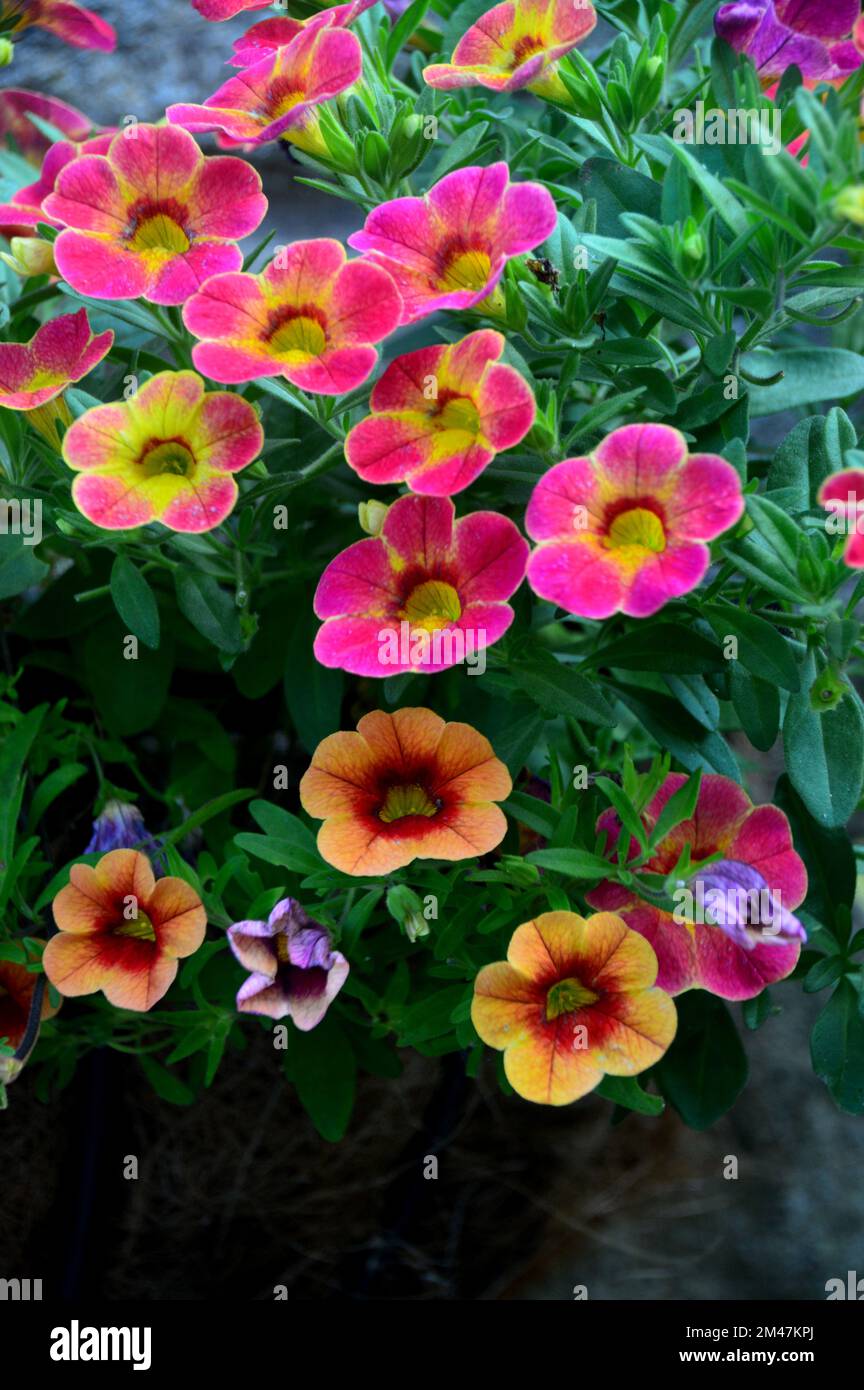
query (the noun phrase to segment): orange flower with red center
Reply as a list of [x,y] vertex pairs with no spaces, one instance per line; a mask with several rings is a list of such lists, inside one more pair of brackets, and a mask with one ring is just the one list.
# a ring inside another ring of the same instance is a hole
[[656,1063],[671,1044],[677,1028],[677,1013],[670,996],[656,987],[657,961],[650,944],[615,914],[600,913],[586,919],[566,910],[545,913],[516,929],[508,949],[507,961],[486,965],[476,977],[471,1019],[483,1042],[504,1052],[504,1069],[510,1085],[525,1099],[542,1104],[565,1105],[594,1090],[605,1075],[634,1076]]
[[485,737],[467,723],[447,722],[427,708],[404,708],[391,713],[376,710],[360,719],[356,732],[337,732],[322,740],[300,785],[300,802],[308,814],[324,821],[318,835],[318,849],[325,861],[351,875],[384,875],[419,858],[455,861],[486,854],[498,845],[507,831],[506,817],[495,803],[507,797],[513,786],[508,772]]
[[[16,1051],[21,1047],[27,1032],[34,994],[39,978],[38,973],[27,968],[27,964],[0,959],[0,1038],[6,1046]],[[0,1085],[9,1083],[18,1077],[27,1057],[17,1058],[3,1052],[0,1056]],[[52,1005],[47,988],[43,994],[40,1012],[40,1022],[53,1017],[61,1005]]]
[[53,899],[53,915],[59,931],[46,945],[42,965],[51,983],[63,996],[81,996],[101,990],[113,1006],[145,1012],[163,997],[176,977],[179,959],[193,954],[203,942],[207,919],[205,909],[192,887],[179,877],[165,877],[156,882],[150,862],[144,854],[130,849],[117,849],[103,856],[96,865],[74,864],[70,871],[70,882]]

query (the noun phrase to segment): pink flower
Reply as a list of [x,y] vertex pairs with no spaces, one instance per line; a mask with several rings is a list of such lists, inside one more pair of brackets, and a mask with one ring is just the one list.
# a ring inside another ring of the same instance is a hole
[[85,309],[57,317],[42,325],[28,343],[0,343],[0,407],[23,411],[34,410],[56,397],[69,385],[82,379],[107,355],[114,341],[114,333],[109,330],[94,336]]
[[62,450],[65,463],[79,474],[72,487],[73,502],[92,523],[107,530],[127,529],[156,521],[177,532],[207,532],[220,524],[233,509],[239,492],[233,475],[257,458],[263,444],[263,434],[255,408],[236,393],[206,391],[197,373],[164,371],[151,378],[129,399],[92,408],[73,423],[64,436]]
[[258,228],[268,207],[257,171],[240,159],[222,156],[205,158],[189,133],[178,129],[141,124],[116,134],[106,155],[83,155],[61,169],[53,192],[44,199],[44,212],[65,225],[55,244],[55,260],[62,276],[80,293],[100,299],[129,299],[141,296],[156,304],[182,304],[210,275],[239,268],[243,258],[236,241]]
[[272,0],[192,0],[193,8],[205,19],[212,22],[222,22],[232,19],[238,14],[253,10],[268,8]]
[[52,33],[70,46],[112,52],[116,46],[116,33],[112,26],[98,15],[71,0],[0,0],[0,20],[15,33],[34,26]]
[[343,954],[333,950],[328,929],[311,919],[297,901],[289,898],[277,903],[266,922],[249,920],[236,923],[228,928],[228,941],[234,956],[250,974],[238,992],[236,1002],[238,1011],[279,1019],[290,1016],[298,1030],[309,1031],[319,1024],[347,978],[350,966]]
[[[688,910],[684,899],[675,915],[651,904],[626,887],[607,880],[586,895],[593,908],[616,913],[651,944],[658,959],[657,986],[673,995],[697,986],[727,1000],[744,1000],[757,996],[765,986],[787,977],[797,964],[804,930],[791,914],[803,901],[807,892],[807,872],[793,845],[789,824],[783,812],[773,805],[754,806],[746,792],[731,779],[718,775],[703,776],[693,820],[682,822],[658,843],[650,859],[634,873],[671,874],[685,845],[689,846],[693,864],[720,853],[723,859],[696,872],[690,886],[694,901]],[[748,931],[745,941],[736,911],[718,912],[717,901],[733,907],[758,884],[768,889],[769,911],[756,919],[768,927]],[[669,774],[642,816],[643,824],[651,831],[668,800],[687,780],[682,774]],[[600,816],[596,829],[607,832],[606,857],[617,857],[617,843],[621,830],[615,812],[610,809]],[[697,912],[700,880],[707,911]],[[634,838],[627,851],[631,859],[639,850]],[[711,899],[722,882],[724,897]]]
[[769,81],[781,77],[788,67],[798,65],[804,78],[816,81],[841,81],[860,66],[862,60],[849,36],[860,14],[859,0],[738,0],[721,6],[715,17],[715,32],[737,51],[749,54],[761,77]]
[[234,55],[230,61],[232,66],[246,68],[274,54],[279,48],[287,45],[304,29],[315,29],[327,26],[346,28],[378,0],[351,0],[353,2],[322,10],[304,21],[286,16],[279,16],[260,21],[254,25],[240,38],[233,42]]
[[819,489],[818,502],[828,510],[831,515],[826,527],[830,534],[846,534],[849,538],[844,549],[844,563],[853,568],[864,568],[864,470],[848,469],[836,473],[827,478]]
[[582,0],[513,0],[505,0],[481,16],[460,39],[449,63],[434,64],[425,68],[422,74],[428,85],[445,90],[471,86],[481,86],[497,91],[509,92],[527,87],[539,95],[566,96],[566,90],[557,74],[558,61],[595,29],[597,18],[593,5]]
[[707,542],[732,527],[745,510],[740,481],[734,468],[721,457],[708,454],[689,455],[684,437],[675,429],[661,424],[636,424],[613,431],[590,456],[565,460],[552,468],[538,481],[526,513],[526,530],[538,544],[529,561],[528,580],[535,593],[579,616],[600,619],[619,611],[634,617],[648,617],[669,601],[698,586],[711,561]]
[[347,461],[364,481],[380,484],[406,482],[415,493],[446,497],[464,490],[500,451],[515,446],[526,434],[534,421],[535,407],[532,391],[514,368],[498,362],[506,345],[503,336],[493,330],[478,330],[453,344],[426,347],[394,359],[376,384],[369,399],[372,412],[350,431],[345,444]]
[[25,234],[42,222],[59,228],[62,224],[50,218],[44,208],[44,201],[55,189],[60,172],[74,160],[83,155],[107,153],[113,138],[113,132],[105,132],[80,142],[65,140],[51,145],[44,157],[39,177],[36,181],[17,190],[7,204],[0,204],[0,225],[6,234]]
[[29,161],[38,164],[51,143],[50,139],[29,119],[30,113],[56,127],[70,141],[82,141],[92,133],[93,125],[89,118],[71,105],[38,92],[19,88],[9,88],[0,92],[0,148],[5,146],[10,135],[23,156]]
[[551,195],[537,183],[510,183],[508,164],[500,162],[488,167],[469,166],[446,175],[423,197],[404,197],[379,205],[368,216],[363,230],[349,237],[349,244],[388,270],[395,280],[404,300],[404,324],[441,309],[467,309],[476,306],[494,292],[508,259],[534,248],[550,235],[556,224],[557,213]]
[[187,329],[202,341],[192,351],[196,367],[213,380],[230,383],[281,375],[301,389],[318,394],[339,394],[352,389],[367,378],[378,360],[374,345],[398,326],[402,302],[388,273],[361,260],[349,261],[340,242],[323,238],[295,242],[282,249],[261,274],[230,274],[214,276],[188,302],[183,313]]
[[286,46],[280,47],[222,85],[203,105],[180,103],[167,107],[167,120],[192,132],[221,131],[223,143],[258,145],[283,138],[313,153],[326,153],[315,108],[351,86],[362,74],[362,53],[357,36],[343,28],[304,26]]
[[313,646],[317,660],[326,667],[338,667],[357,675],[385,677],[416,669],[429,674],[443,670],[499,640],[513,620],[513,611],[507,602],[523,580],[529,547],[510,519],[494,512],[478,512],[455,520],[455,507],[449,499],[403,496],[389,508],[379,535],[353,544],[330,563],[322,575],[314,599],[315,614],[324,621]]

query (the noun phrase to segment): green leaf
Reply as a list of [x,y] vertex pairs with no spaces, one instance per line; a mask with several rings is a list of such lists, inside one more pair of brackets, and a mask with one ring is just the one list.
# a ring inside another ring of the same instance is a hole
[[121,553],[116,556],[112,569],[110,580],[111,595],[117,612],[130,631],[149,647],[156,650],[159,646],[160,628],[159,612],[155,597],[147,581],[129,558]]
[[9,871],[14,854],[17,823],[25,788],[24,769],[30,750],[49,706],[42,705],[27,713],[4,738],[0,748],[0,896],[4,902],[13,888]]
[[539,652],[529,658],[519,660],[511,667],[510,675],[514,683],[551,717],[566,714],[598,724],[612,726],[617,722],[614,712],[597,686],[588,678],[572,667],[559,662],[549,654]]
[[774,791],[773,801],[788,816],[796,850],[804,861],[808,878],[808,890],[804,905],[814,918],[830,929],[838,906],[852,907],[856,895],[857,873],[854,850],[845,831],[825,828],[814,819],[793,787],[789,777],[785,774],[779,778]]
[[742,1007],[742,1016],[746,1028],[751,1031],[756,1031],[761,1028],[771,1015],[780,1011],[777,1007],[773,1006],[769,989],[765,988],[756,996],[743,1002]]
[[[623,789],[606,777],[598,777],[595,784],[614,808],[623,827],[629,832],[629,836],[635,838],[644,852],[647,848],[648,842],[647,832],[640,817]],[[621,843],[629,845],[629,839]]]
[[28,830],[32,830],[37,825],[47,809],[60,794],[86,774],[87,768],[84,764],[73,762],[62,764],[41,780],[36,786],[29,809],[27,821]]
[[669,672],[675,674],[701,674],[725,669],[725,664],[720,649],[712,642],[693,630],[692,626],[686,627],[667,622],[641,624],[624,636],[607,643],[592,653],[584,665],[595,667],[601,666],[636,671]]
[[321,1136],[330,1142],[338,1142],[345,1134],[353,1109],[356,1080],[356,1061],[349,1041],[338,1019],[331,1012],[314,1028],[307,1033],[293,1028],[290,1033],[289,1059],[298,1096],[309,1117]]
[[588,852],[574,849],[543,849],[532,852],[525,856],[527,861],[569,877],[588,880],[608,877],[612,871],[612,865],[606,859]]
[[307,752],[312,753],[323,738],[339,728],[344,681],[342,672],[324,667],[314,656],[313,644],[317,626],[310,604],[306,603],[292,630],[288,645],[284,674],[284,687],[286,702],[300,740]]
[[826,416],[811,416],[795,425],[779,447],[772,462],[767,481],[769,492],[782,492],[784,505],[793,512],[807,511],[814,502],[820,486],[830,474],[842,470],[846,451],[856,448],[857,438],[855,429],[845,412],[836,407]]
[[745,370],[756,378],[767,379],[783,373],[782,379],[769,386],[749,386],[752,413],[756,416],[764,416],[823,401],[852,399],[864,392],[864,357],[848,349],[820,346],[817,353],[810,347],[785,348],[778,350],[758,350],[745,354],[742,364]]
[[466,985],[459,984],[436,990],[427,997],[412,1005],[406,1010],[401,1022],[399,1042],[400,1046],[410,1045],[414,1046],[452,1032],[452,1016],[457,1007],[463,1003],[466,997]]
[[103,621],[88,634],[83,653],[85,674],[100,716],[110,732],[122,737],[139,733],[153,725],[159,717],[168,692],[173,663],[173,652],[164,642],[156,652],[143,647],[135,657],[127,656],[127,639],[120,623],[112,619]]
[[166,847],[176,844],[205,823],[236,805],[255,795],[254,788],[239,788],[222,794],[212,799],[185,818],[183,822],[166,834],[160,836],[160,843]]
[[701,991],[680,996],[675,1000],[678,1013],[678,1030],[673,1045],[653,1070],[661,1089],[686,1124],[697,1130],[707,1129],[731,1107],[745,1085],[748,1074],[747,1058],[728,1008],[719,998]]
[[558,820],[557,814],[549,803],[519,791],[514,791],[502,806],[505,813],[535,832],[548,838],[554,833]]
[[725,603],[708,603],[701,609],[721,643],[728,636],[736,637],[738,644],[738,657],[751,673],[763,680],[793,693],[800,689],[800,675],[794,653],[785,640],[771,623],[744,609]]
[[275,835],[241,832],[234,837],[234,842],[239,849],[277,867],[286,868],[295,873],[306,875],[322,869],[322,861],[317,853],[299,844],[294,840]]
[[25,543],[25,537],[12,534],[1,534],[0,539],[0,600],[8,599],[41,582],[48,572],[48,566],[36,557],[33,546]]
[[783,726],[783,737],[786,768],[793,785],[810,813],[822,827],[844,826],[858,806],[864,780],[864,717],[857,701],[851,693],[833,709],[818,712],[810,706],[809,688],[816,676],[815,662],[811,652],[805,665],[803,693],[790,697]]
[[860,999],[857,991],[848,979],[843,979],[816,1021],[811,1036],[811,1054],[814,1071],[827,1086],[839,1108],[847,1113],[857,1115],[864,1113],[864,1019],[860,1011]]
[[584,161],[576,181],[577,186],[584,200],[593,199],[597,202],[597,230],[599,234],[612,237],[625,237],[629,234],[620,220],[620,213],[639,212],[657,221],[661,215],[661,186],[658,182],[622,165],[617,161],[603,157],[593,157]]
[[780,698],[778,689],[748,672],[740,664],[733,664],[730,674],[730,696],[743,731],[754,747],[763,752],[769,751],[776,741],[779,732],[780,718]]
[[691,820],[694,814],[700,790],[702,774],[700,770],[696,770],[683,785],[676,790],[664,805],[651,833],[651,846],[657,845],[678,825],[685,821]]
[[631,1077],[606,1076],[595,1089],[595,1093],[621,1107],[646,1115],[656,1116],[662,1114],[665,1108],[665,1103],[662,1096],[651,1094],[643,1090],[637,1078]]
[[190,568],[183,568],[175,571],[175,586],[179,608],[188,621],[203,637],[220,651],[230,654],[238,654],[243,644],[239,613],[233,598],[211,576]]
[[191,1105],[195,1099],[195,1094],[181,1078],[164,1067],[148,1054],[140,1054],[138,1060],[153,1089],[160,1098],[176,1105]]
[[846,963],[842,955],[821,956],[809,969],[803,980],[802,988],[805,993],[817,993],[833,984],[845,973]]

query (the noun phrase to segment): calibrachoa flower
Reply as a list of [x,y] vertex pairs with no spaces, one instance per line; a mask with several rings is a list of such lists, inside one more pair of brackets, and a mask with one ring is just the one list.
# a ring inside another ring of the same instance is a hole
[[116,45],[116,32],[110,24],[92,11],[70,0],[0,0],[0,24],[8,25],[12,22],[12,31],[16,33],[30,27],[40,28],[54,34],[67,44],[80,48],[113,51]]
[[[0,959],[0,1041],[17,1052],[24,1041],[29,1021],[34,992],[39,976],[22,963]],[[9,1084],[19,1076],[27,1057],[18,1058],[0,1053],[0,1084]],[[40,1011],[40,1022],[53,1017],[61,1005],[52,1005],[48,990],[45,988]]]
[[752,59],[761,77],[771,80],[781,77],[788,67],[797,65],[805,79],[832,81],[841,80],[860,66],[863,59],[849,36],[860,15],[860,0],[744,0],[722,5],[715,17],[715,32],[737,51],[747,53]]
[[255,408],[235,393],[206,391],[197,373],[165,371],[151,378],[129,399],[92,408],[72,424],[63,439],[63,458],[79,475],[73,482],[72,497],[79,510],[96,525],[109,530],[126,529],[156,521],[177,532],[204,532],[218,526],[233,509],[239,492],[233,474],[255,460],[263,444],[263,433]]
[[251,973],[236,995],[237,1011],[265,1015],[278,1020],[289,1015],[298,1029],[308,1031],[320,1023],[333,1000],[341,989],[349,972],[349,963],[341,953],[333,950],[328,929],[310,918],[296,900],[288,898],[276,903],[266,922],[249,920],[236,923],[228,928],[229,945],[240,964]]
[[669,601],[697,587],[705,574],[711,557],[706,543],[738,522],[744,509],[740,480],[734,468],[721,457],[708,454],[688,455],[686,441],[676,429],[656,423],[621,427],[605,438],[591,456],[565,460],[552,468],[538,481],[526,513],[526,531],[539,543],[529,560],[528,580],[535,593],[581,616],[598,619],[620,611],[634,617],[648,617]]
[[234,55],[230,61],[232,66],[246,68],[276,52],[279,48],[287,45],[302,30],[330,25],[334,27],[347,27],[378,0],[353,0],[353,2],[325,9],[303,21],[286,16],[275,17],[258,22],[233,44]]
[[243,12],[268,8],[272,0],[192,0],[193,8],[208,21],[219,22],[228,20]]
[[46,151],[38,179],[16,191],[8,203],[0,204],[0,229],[6,235],[31,231],[41,222],[59,228],[64,224],[49,217],[44,208],[44,201],[55,189],[60,172],[74,160],[85,154],[106,154],[115,133],[106,132],[80,142],[58,141]]
[[114,333],[109,330],[93,336],[85,309],[59,316],[42,325],[28,343],[0,343],[0,407],[23,411],[33,410],[56,397],[69,385],[82,379],[107,355],[114,341]]
[[106,155],[87,154],[65,165],[43,205],[46,213],[65,225],[55,243],[55,259],[62,275],[78,292],[100,299],[145,298],[158,305],[183,303],[211,274],[238,269],[244,259],[235,241],[257,229],[268,208],[258,173],[245,161],[227,156],[205,157],[187,131],[141,124],[115,135]]
[[423,77],[429,85],[442,89],[477,86],[508,92],[526,87],[542,96],[566,96],[566,90],[557,74],[557,62],[595,28],[597,17],[593,5],[583,0],[506,0],[481,16],[461,38],[449,63],[434,64],[423,69]]
[[494,803],[507,797],[513,788],[509,774],[485,737],[466,723],[446,722],[427,708],[404,708],[391,713],[376,710],[360,718],[356,732],[337,732],[321,741],[300,784],[301,804],[309,815],[324,820],[318,834],[318,849],[325,861],[351,875],[383,875],[419,859],[461,860],[488,853],[503,840],[507,826],[505,815]]
[[[695,986],[734,1002],[757,996],[765,986],[789,976],[798,959],[803,930],[791,914],[807,896],[807,875],[803,862],[794,850],[789,824],[783,812],[773,805],[754,806],[746,792],[732,780],[715,774],[703,777],[693,819],[681,823],[661,841],[642,871],[669,875],[687,844],[695,864],[719,853],[722,860],[696,872],[690,886],[691,894],[703,880],[702,897],[719,885],[718,873],[746,892],[755,885],[749,870],[756,873],[783,910],[765,930],[743,942],[740,929],[748,923],[732,913],[726,925],[698,920],[711,914],[687,910],[675,911],[684,921],[636,896],[631,889],[607,881],[586,895],[591,906],[615,912],[651,943],[659,961],[658,984],[674,996]],[[644,812],[642,821],[650,830],[670,797],[686,780],[682,774],[670,774]],[[614,810],[602,813],[597,828],[608,832],[607,854],[612,857],[620,830]],[[630,845],[630,857],[638,851],[635,839]]]
[[392,273],[404,301],[403,324],[442,309],[467,309],[479,304],[494,292],[508,259],[534,248],[551,234],[557,219],[554,201],[544,187],[534,183],[511,183],[507,163],[499,162],[488,167],[470,166],[445,175],[424,197],[403,197],[383,204],[369,212],[363,230],[349,237],[349,243]]
[[325,620],[314,642],[315,657],[323,666],[338,667],[358,675],[385,677],[413,670],[435,673],[473,656],[499,639],[512,623],[513,611],[507,602],[524,578],[528,546],[511,520],[494,512],[477,512],[455,521],[453,504],[449,499],[405,496],[390,507],[378,536],[354,543],[327,566],[319,582],[314,601],[315,615]]
[[499,362],[506,339],[494,330],[479,330],[453,344],[427,347],[395,358],[375,385],[370,398],[371,414],[358,423],[348,434],[345,447],[347,463],[366,481],[381,484],[406,481],[414,492],[447,497],[465,489],[500,451],[515,446],[527,433],[534,421],[535,407],[532,391],[515,369]]
[[232,144],[261,145],[281,137],[313,153],[327,153],[314,107],[338,95],[359,79],[362,69],[362,52],[357,36],[342,27],[314,26],[302,28],[288,44],[277,49],[223,84],[203,105],[180,103],[167,107],[168,121],[193,132],[218,131]]
[[671,1044],[678,1024],[675,1007],[669,995],[655,985],[658,962],[649,944],[617,916],[606,912],[585,919],[569,911],[552,911],[518,927],[510,941],[506,960],[485,966],[476,977],[471,1017],[481,1040],[504,1053],[504,1072],[515,1091],[529,1101],[557,1106],[571,1103],[593,1090],[605,1076],[634,1076],[657,1062]]
[[850,469],[833,474],[821,485],[818,495],[818,502],[829,511],[831,518],[826,524],[828,531],[849,535],[843,557],[846,564],[854,568],[864,568],[864,470]]
[[52,142],[28,116],[32,114],[49,123],[58,130],[69,140],[75,142],[85,140],[92,132],[93,124],[87,116],[67,103],[39,92],[21,88],[9,88],[0,92],[0,142],[5,146],[9,136],[27,161],[38,164]]
[[242,273],[214,276],[185,304],[184,323],[202,342],[193,349],[194,364],[212,380],[233,383],[280,374],[303,390],[323,394],[339,394],[354,388],[368,377],[378,360],[374,344],[388,336],[400,322],[401,300],[391,277],[378,267],[359,260],[347,261],[343,245],[329,238],[293,242],[281,251],[259,275]]
[[53,915],[60,932],[49,940],[43,955],[43,967],[51,982],[64,996],[80,996],[102,990],[109,1002],[117,1007],[146,1012],[163,997],[176,977],[179,959],[193,954],[203,943],[207,921],[205,909],[192,887],[179,877],[162,877],[157,883],[146,855],[129,849],[117,849],[103,856],[95,866],[76,864],[70,869],[70,882],[53,899]]

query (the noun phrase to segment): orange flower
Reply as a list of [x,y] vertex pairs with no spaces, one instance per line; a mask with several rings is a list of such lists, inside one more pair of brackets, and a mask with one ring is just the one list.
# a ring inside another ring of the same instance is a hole
[[586,919],[568,911],[553,911],[518,927],[509,944],[507,961],[487,965],[477,974],[471,1017],[482,1041],[504,1053],[505,1074],[515,1091],[529,1101],[554,1105],[568,1104],[593,1090],[605,1076],[634,1076],[657,1062],[674,1039],[678,1019],[671,997],[654,986],[658,964],[651,945],[614,913],[600,913]]
[[300,800],[307,813],[324,821],[318,835],[318,850],[327,862],[349,875],[384,875],[419,858],[459,860],[485,854],[499,844],[506,832],[506,818],[495,802],[508,796],[512,788],[511,778],[486,738],[468,724],[446,722],[427,708],[404,708],[391,714],[376,710],[360,719],[356,732],[337,732],[322,740],[300,785]]
[[49,979],[62,995],[79,996],[102,990],[109,1002],[120,1008],[148,1011],[168,990],[178,971],[178,959],[193,954],[203,943],[207,914],[195,891],[182,879],[167,876],[156,882],[150,862],[144,854],[130,849],[117,849],[103,856],[94,867],[78,863],[70,869],[70,882],[54,897],[53,914],[60,932],[47,943],[42,962]]
[[[25,964],[6,960],[0,960],[0,1039],[5,1041],[6,1046],[16,1051],[21,1047],[27,1032],[34,992],[39,978],[38,973],[29,970]],[[27,1057],[17,1058],[3,1052],[0,1056],[0,1085],[9,1083],[17,1078],[25,1063]],[[60,1005],[52,1005],[47,988],[43,994],[40,1012],[40,1022],[56,1015]],[[34,1036],[30,1051],[36,1040]]]

